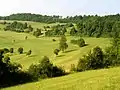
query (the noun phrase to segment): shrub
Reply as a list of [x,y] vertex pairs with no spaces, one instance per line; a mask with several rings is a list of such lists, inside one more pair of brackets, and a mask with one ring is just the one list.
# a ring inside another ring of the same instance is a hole
[[63,69],[59,68],[56,66],[55,66],[52,64],[47,56],[43,56],[45,57],[38,63],[40,64],[34,65],[33,64],[29,67],[28,71],[30,75],[34,77],[34,79],[45,78],[50,77],[54,77],[64,75],[65,73]]
[[117,56],[116,52],[113,48],[112,45],[111,47],[107,47],[105,50],[105,62],[104,60],[105,65],[106,65],[109,66],[107,65],[111,66],[115,66],[120,64],[119,60],[117,60]]
[[88,66],[88,61],[89,60],[85,59],[85,57],[80,59],[79,60],[77,67],[77,71],[84,71],[90,68]]
[[76,70],[75,64],[71,64],[70,72],[71,70],[71,72],[75,72]]
[[4,53],[8,53],[9,51],[9,49],[5,48],[3,49]]
[[39,77],[40,77],[39,69],[37,65],[32,65],[34,64],[30,65],[29,70],[28,68],[28,73],[31,75],[33,80],[37,80],[38,78]]
[[23,72],[22,70],[22,66],[21,65],[16,63],[12,63],[10,62],[10,58],[8,56],[4,57],[3,53],[4,55],[4,51],[2,48],[0,51],[0,89],[2,87],[6,87],[19,84],[25,83],[31,81],[31,77],[30,76],[27,72]]
[[56,66],[53,66],[52,71],[52,77],[56,77],[65,75],[65,71],[61,68]]
[[55,55],[59,55],[58,54],[60,50],[59,49],[55,49],[54,52]]
[[10,57],[6,56],[5,58],[4,56],[4,61],[5,63],[9,63],[10,61]]
[[77,40],[71,40],[72,45],[73,44],[76,44],[80,47],[82,47],[86,45],[84,40],[85,39],[81,38]]
[[32,51],[30,50],[25,54],[27,55],[31,55]]
[[85,46],[85,42],[83,38],[80,38],[77,42],[78,46],[81,47]]
[[10,48],[9,52],[10,50],[10,53],[14,53],[14,48]]
[[46,26],[46,28],[50,28],[50,26]]
[[54,42],[57,40],[53,39],[51,40]]
[[41,31],[42,30],[37,28],[37,30],[33,32],[33,35],[36,37],[40,37],[38,36],[42,35]]
[[67,27],[72,27],[75,26],[71,23],[67,23]]
[[21,47],[19,48],[18,49],[19,54],[23,54],[23,48]]
[[91,52],[87,54],[89,55],[86,55],[82,58],[79,60],[77,67],[77,71],[83,71],[93,69],[103,68],[107,66],[105,65],[104,60],[104,56],[103,52],[101,48],[97,46],[97,47],[94,48],[92,54]]
[[78,32],[75,28],[74,26],[72,29],[71,27],[70,34],[71,35],[73,36],[76,35],[77,31]]

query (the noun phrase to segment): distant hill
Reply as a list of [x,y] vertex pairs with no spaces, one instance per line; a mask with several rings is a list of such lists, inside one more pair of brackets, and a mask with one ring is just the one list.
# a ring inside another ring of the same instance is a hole
[[87,15],[89,16],[83,15],[85,16],[80,15],[76,16],[78,15],[74,16],[67,16],[66,18],[62,18],[62,16],[56,15],[51,16],[38,14],[24,13],[17,13],[19,14],[14,14],[7,16],[0,16],[0,20],[13,20],[28,21],[32,21],[45,23],[49,23],[62,22],[66,23],[70,22],[75,23],[80,21],[81,20],[89,20],[89,18],[97,19],[96,18],[104,19],[107,20],[105,19],[114,20],[120,20],[120,14],[112,15],[101,16],[95,15]]

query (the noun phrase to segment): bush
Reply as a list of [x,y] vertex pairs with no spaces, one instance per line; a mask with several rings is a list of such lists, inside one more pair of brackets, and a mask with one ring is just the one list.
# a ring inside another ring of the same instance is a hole
[[65,71],[61,68],[56,66],[53,66],[52,71],[52,77],[56,77],[65,75]]
[[[105,50],[105,62],[104,60],[105,65],[114,66],[119,65],[120,63],[119,61],[120,61],[120,60],[118,60],[117,61],[117,56],[116,51],[112,48],[114,47],[107,47]],[[119,58],[118,57],[118,59],[119,59]]]
[[78,32],[75,28],[76,27],[71,28],[70,33],[71,36],[77,35],[75,34]]
[[33,35],[36,37],[40,37],[38,36],[42,35],[41,31],[42,30],[37,28],[37,30],[33,32]]
[[54,52],[54,54],[58,55],[58,54],[60,50],[59,49],[55,49]]
[[92,54],[91,52],[87,54],[89,55],[86,55],[82,58],[79,60],[77,67],[77,71],[83,71],[93,69],[97,69],[106,67],[105,62],[104,64],[105,60],[104,62],[104,56],[103,52],[101,48],[97,46],[97,47],[94,48]]
[[89,69],[88,65],[88,61],[89,60],[85,59],[85,57],[80,59],[79,60],[77,67],[77,71],[84,71]]
[[25,54],[27,55],[31,55],[32,51],[30,50]]
[[76,70],[75,64],[71,64],[70,72],[71,70],[71,72],[75,72]]
[[4,56],[4,61],[5,63],[9,63],[10,61],[10,57],[6,56],[5,58]]
[[54,42],[57,40],[53,39],[51,40]]
[[25,83],[31,81],[31,77],[30,76],[27,72],[23,72],[22,70],[22,66],[21,65],[16,63],[12,63],[10,62],[10,58],[8,56],[4,57],[4,51],[2,48],[0,51],[0,89],[2,87],[6,87],[19,84]]
[[21,47],[19,48],[18,49],[19,54],[23,54],[23,48]]
[[80,38],[77,42],[78,46],[81,47],[85,46],[85,42],[83,38]]
[[60,76],[65,74],[64,70],[60,68],[56,67],[58,66],[53,66],[53,64],[52,64],[47,56],[43,56],[45,57],[38,63],[40,64],[34,65],[33,64],[29,67],[28,71],[31,76],[33,76],[34,79],[44,78],[51,77],[55,77]]
[[67,23],[67,27],[72,27],[75,26],[71,23]]
[[86,45],[84,40],[85,39],[81,38],[77,40],[71,40],[72,45],[73,44],[76,44],[80,47],[82,47]]
[[5,48],[3,49],[4,53],[9,53],[9,49]]
[[37,80],[40,76],[39,69],[37,65],[32,65],[34,64],[30,65],[29,70],[28,68],[28,73],[31,75],[33,80]]
[[14,48],[10,48],[9,52],[10,50],[10,53],[14,53]]

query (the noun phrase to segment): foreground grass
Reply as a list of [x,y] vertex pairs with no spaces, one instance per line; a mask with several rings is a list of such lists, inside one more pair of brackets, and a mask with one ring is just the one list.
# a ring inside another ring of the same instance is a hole
[[11,87],[3,89],[1,90],[120,90],[120,67],[116,67],[116,68],[107,69],[95,70],[83,72],[73,74],[61,77],[49,79],[39,81],[39,82],[30,83],[22,85]]

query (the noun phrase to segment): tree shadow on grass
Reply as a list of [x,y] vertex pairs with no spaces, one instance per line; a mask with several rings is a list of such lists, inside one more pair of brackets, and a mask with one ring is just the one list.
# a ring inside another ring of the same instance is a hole
[[74,50],[70,50],[63,52],[66,53],[72,52],[75,51],[79,49],[77,49],[72,49]]
[[62,57],[66,55],[64,55],[59,55],[56,57]]
[[29,57],[34,57],[38,55],[36,55],[29,55]]
[[90,44],[85,44],[85,46],[88,46]]

